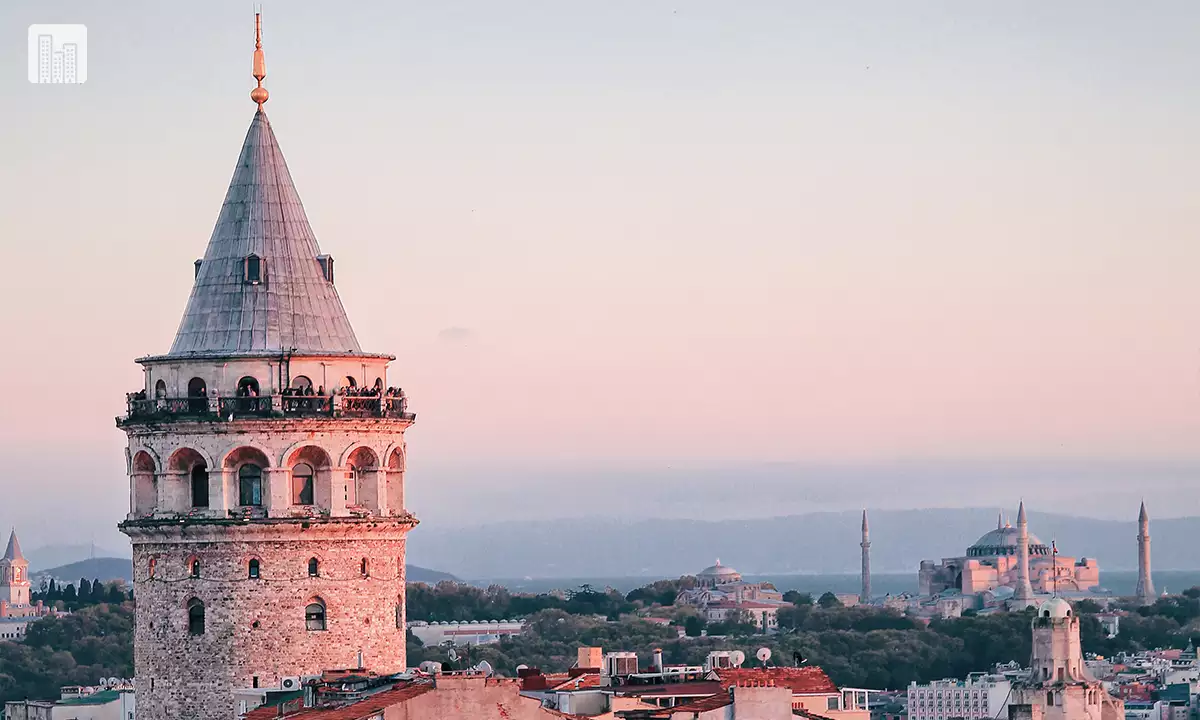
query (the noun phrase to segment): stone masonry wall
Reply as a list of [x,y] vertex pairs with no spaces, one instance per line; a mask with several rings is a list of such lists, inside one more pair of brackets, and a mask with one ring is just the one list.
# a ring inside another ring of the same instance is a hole
[[[377,522],[348,525],[343,521],[281,523],[282,527],[233,526],[216,528],[191,525],[133,532],[136,609],[135,658],[139,716],[145,720],[228,720],[236,716],[232,690],[245,687],[278,687],[283,677],[317,674],[326,669],[357,667],[361,652],[363,665],[383,674],[405,669],[404,586],[405,524]],[[318,597],[326,606],[326,630],[307,630],[304,607]],[[205,634],[189,633],[188,602],[195,597],[205,604]],[[189,561],[197,557],[201,562],[200,579],[190,578]],[[251,558],[259,560],[261,578],[249,578],[248,563]],[[308,558],[319,559],[319,577],[308,576]],[[366,577],[361,572],[364,557],[368,564]]]

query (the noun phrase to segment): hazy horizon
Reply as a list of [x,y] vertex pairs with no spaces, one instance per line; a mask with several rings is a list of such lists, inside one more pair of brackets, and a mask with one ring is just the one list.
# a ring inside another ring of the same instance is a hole
[[[339,292],[364,350],[396,353],[393,370],[420,418],[409,433],[408,506],[427,524],[593,512],[736,516],[858,507],[1068,506],[1098,517],[1128,518],[1144,495],[1155,518],[1200,514],[1199,246],[1194,240],[1200,100],[1191,89],[1200,5],[1162,1],[1137,10],[1084,3],[906,4],[687,3],[357,4],[336,9],[310,0],[265,6],[268,112],[322,250],[337,258]],[[129,507],[123,436],[112,421],[142,378],[134,358],[169,348],[251,117],[252,8],[238,1],[184,7],[139,0],[112,6],[67,0],[0,6],[0,103],[17,110],[0,116],[0,230],[8,272],[0,290],[7,347],[0,371],[18,391],[0,405],[1,527],[16,525],[27,544],[63,540],[124,543],[114,527]],[[60,22],[88,25],[89,81],[80,87],[26,83],[26,26]]]

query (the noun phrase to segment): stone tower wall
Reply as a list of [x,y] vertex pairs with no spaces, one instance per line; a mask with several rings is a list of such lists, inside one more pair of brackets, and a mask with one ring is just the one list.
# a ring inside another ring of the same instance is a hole
[[[139,712],[143,720],[235,718],[233,690],[280,687],[281,679],[360,665],[382,674],[405,670],[405,536],[416,523],[403,507],[404,437],[408,422],[383,419],[278,418],[126,424],[132,509],[121,529],[132,538],[136,605],[135,659]],[[239,507],[237,468],[247,461],[262,466],[262,507]],[[300,461],[316,467],[314,505],[293,505],[291,468]],[[189,465],[201,461],[209,471],[209,508],[191,508]],[[363,491],[370,496],[348,506],[346,482],[355,482],[350,463],[372,457]],[[304,608],[317,598],[325,605],[325,629],[308,629]],[[204,634],[190,632],[188,606],[194,599],[204,603]],[[250,560],[257,560],[260,578],[250,578]],[[309,559],[318,559],[318,575],[309,576]],[[200,578],[192,577],[191,560],[199,560]]]
[[[244,687],[279,687],[283,677],[317,674],[326,669],[359,667],[360,652],[363,665],[383,674],[405,669],[404,587],[405,524],[363,522],[347,529],[344,521],[312,524],[285,523],[278,527],[187,527],[134,534],[136,616],[135,653],[139,715],[149,718],[233,718],[233,691]],[[326,609],[326,630],[307,629],[304,608],[318,597]],[[188,605],[193,598],[205,603],[205,633],[197,636],[189,632]],[[249,578],[249,560],[258,559],[261,578]],[[319,576],[308,576],[308,559],[319,559]],[[200,578],[191,578],[190,560],[201,560]],[[366,577],[361,572],[364,557],[368,561]]]

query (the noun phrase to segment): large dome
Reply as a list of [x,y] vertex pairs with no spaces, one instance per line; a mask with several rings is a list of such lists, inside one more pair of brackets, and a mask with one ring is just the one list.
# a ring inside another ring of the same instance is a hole
[[[967,557],[996,557],[1006,555],[1016,555],[1019,544],[1019,532],[1017,528],[1007,525],[987,532],[968,548]],[[1029,532],[1028,539],[1029,552],[1031,557],[1050,554],[1049,547],[1041,542],[1035,535]]]
[[706,568],[698,573],[698,578],[702,580],[709,580],[717,583],[734,582],[740,581],[742,577],[740,573],[735,569],[727,566],[723,566],[718,559],[714,565]]

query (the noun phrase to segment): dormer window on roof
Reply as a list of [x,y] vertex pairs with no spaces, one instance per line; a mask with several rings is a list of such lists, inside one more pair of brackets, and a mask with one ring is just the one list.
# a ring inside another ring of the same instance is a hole
[[266,274],[266,264],[265,260],[256,254],[249,254],[244,261],[244,283],[255,285],[265,282]]
[[334,281],[334,261],[331,255],[324,254],[318,256],[317,259],[321,266],[324,277],[331,285]]

